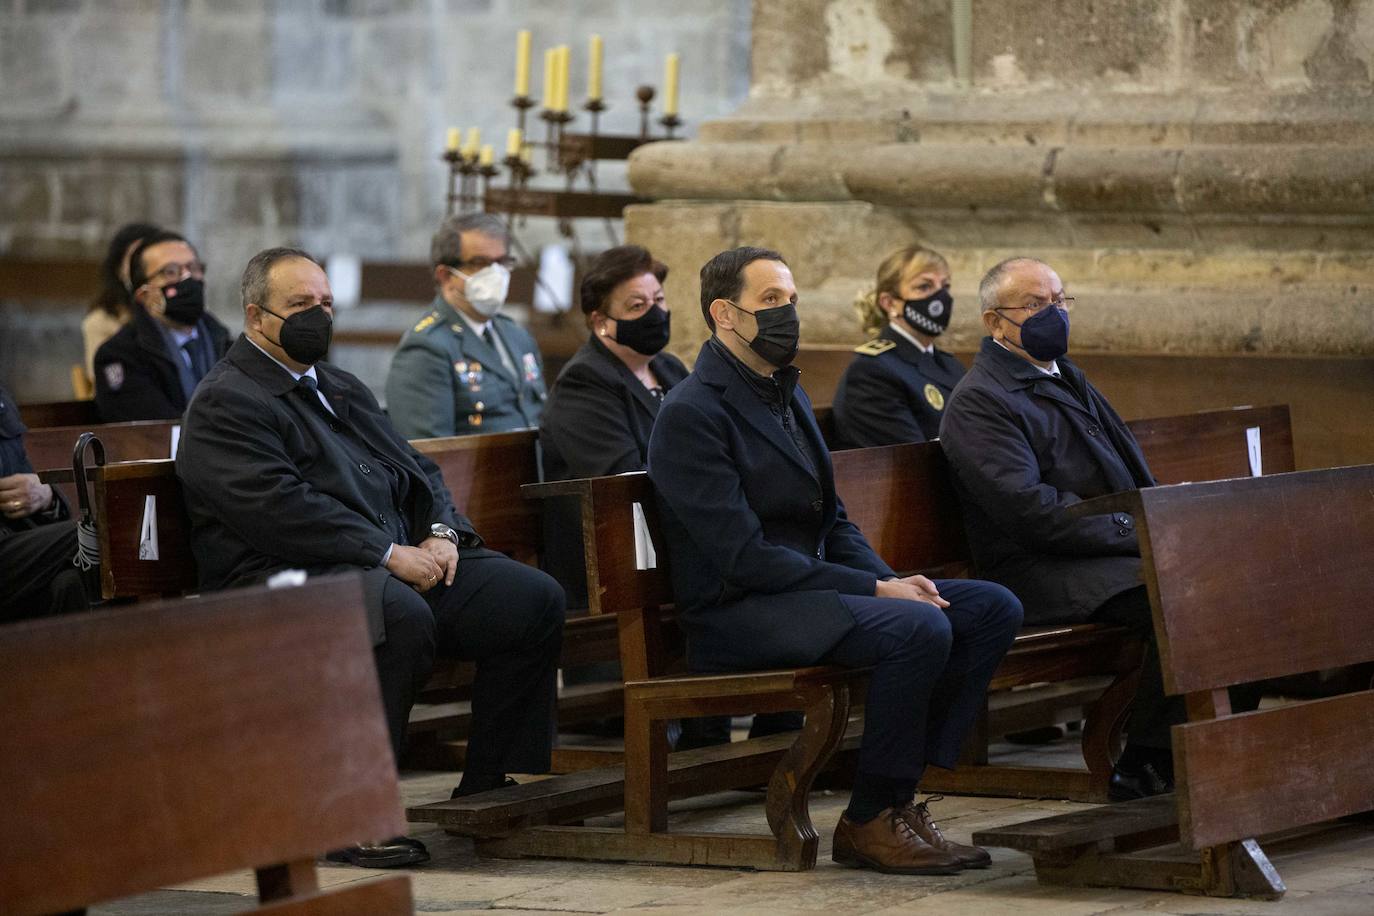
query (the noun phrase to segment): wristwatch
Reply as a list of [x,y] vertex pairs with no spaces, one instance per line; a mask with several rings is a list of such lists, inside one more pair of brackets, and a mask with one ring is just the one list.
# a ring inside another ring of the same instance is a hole
[[459,539],[459,535],[453,528],[441,523],[433,523],[430,528],[431,537],[440,537],[448,539],[456,548],[460,546]]

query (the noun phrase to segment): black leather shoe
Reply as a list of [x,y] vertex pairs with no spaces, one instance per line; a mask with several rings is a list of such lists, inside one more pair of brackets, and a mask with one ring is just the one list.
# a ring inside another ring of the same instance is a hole
[[399,836],[378,844],[370,845],[360,845],[330,852],[325,857],[328,861],[368,868],[396,868],[422,864],[431,860],[425,845],[420,841],[409,837]]
[[1108,797],[1111,802],[1118,802],[1134,800],[1174,792],[1174,782],[1162,776],[1152,763],[1146,763],[1134,770],[1124,770],[1118,766],[1113,772],[1109,782]]

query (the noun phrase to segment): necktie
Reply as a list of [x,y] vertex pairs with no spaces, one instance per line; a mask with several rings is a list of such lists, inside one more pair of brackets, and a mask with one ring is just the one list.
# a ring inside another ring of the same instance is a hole
[[181,346],[182,355],[196,382],[199,382],[203,378],[204,372],[199,359],[196,345],[197,341],[194,337],[184,342]]
[[481,334],[486,343],[495,351],[499,354],[499,352],[492,327],[489,323]]

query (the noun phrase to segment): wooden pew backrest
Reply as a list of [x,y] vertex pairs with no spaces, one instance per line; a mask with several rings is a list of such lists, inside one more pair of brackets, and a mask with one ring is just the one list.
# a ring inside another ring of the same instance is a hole
[[[185,510],[180,483],[175,474],[175,461],[165,460],[108,464],[88,472],[94,481],[96,504],[103,512],[98,520],[100,540],[102,592],[106,600],[182,594],[197,588],[196,568],[190,540],[191,526]],[[155,553],[150,539],[144,537],[145,527],[157,536]]]
[[84,400],[32,403],[19,405],[21,420],[31,430],[44,427],[100,424],[100,420],[96,410],[94,401]]
[[539,506],[521,497],[520,486],[538,481],[537,430],[530,429],[512,432],[441,438],[412,440],[412,446],[438,464],[457,508],[469,518],[488,546],[529,564],[536,563],[542,539]]
[[[243,590],[13,625],[0,634],[0,730],[6,735],[0,766],[5,799],[0,808],[0,899],[8,913],[64,911],[238,868],[266,869],[284,892],[313,884],[313,859],[323,851],[404,832],[400,797],[377,685],[358,576],[319,579],[300,588]],[[370,913],[374,894],[395,900],[396,888],[363,891]]]
[[1130,421],[1128,425],[1140,445],[1152,472],[1161,485],[1251,476],[1246,429],[1257,427],[1260,431],[1262,474],[1289,472],[1295,469],[1293,440],[1289,408],[1286,404],[1256,407],[1241,407]]
[[107,462],[120,462],[164,459],[172,457],[171,448],[174,430],[179,430],[180,421],[138,421],[126,423],[59,426],[30,429],[25,436],[25,449],[33,467],[42,470],[71,467],[73,446],[83,432],[92,432],[99,438],[104,448]]
[[1231,715],[1226,686],[1374,660],[1374,565],[1368,562],[1369,545],[1374,542],[1374,466],[1359,466],[1146,489],[1103,499],[1136,515],[1168,692],[1187,695],[1191,722],[1173,730],[1182,836],[1195,848],[1243,839],[1374,808],[1374,771],[1367,763],[1369,742],[1374,733],[1374,690]]

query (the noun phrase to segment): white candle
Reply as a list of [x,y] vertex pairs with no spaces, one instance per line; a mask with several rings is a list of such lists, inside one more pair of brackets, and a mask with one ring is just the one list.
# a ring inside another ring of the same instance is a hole
[[508,131],[508,135],[506,147],[506,153],[507,157],[517,157],[520,153],[523,140],[522,133],[519,128],[513,128]]
[[542,103],[544,108],[551,111],[555,109],[557,101],[556,93],[557,51],[554,47],[544,51],[544,87]]
[[459,150],[461,132],[459,128],[453,127],[448,127],[446,135],[446,150],[450,152],[455,152]]
[[678,114],[680,54],[676,52],[667,55],[665,62],[664,79],[664,115],[674,115]]
[[483,167],[491,166],[494,162],[494,151],[492,146],[488,144],[481,147],[479,161],[479,165]]
[[598,101],[602,100],[603,54],[604,50],[602,36],[594,34],[590,37],[589,60],[588,99],[592,101]]
[[523,98],[529,95],[530,67],[531,34],[530,30],[520,30],[517,35],[515,83],[515,96]]

